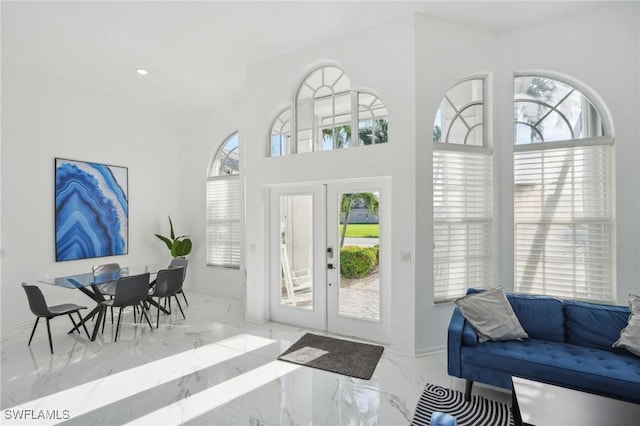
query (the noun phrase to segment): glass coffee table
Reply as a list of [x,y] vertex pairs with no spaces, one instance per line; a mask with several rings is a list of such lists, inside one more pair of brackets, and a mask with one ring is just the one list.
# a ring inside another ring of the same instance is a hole
[[636,404],[530,380],[517,377],[512,378],[513,386],[513,406],[514,426],[521,426],[531,425],[540,426],[593,426],[614,425],[640,425],[640,404]]

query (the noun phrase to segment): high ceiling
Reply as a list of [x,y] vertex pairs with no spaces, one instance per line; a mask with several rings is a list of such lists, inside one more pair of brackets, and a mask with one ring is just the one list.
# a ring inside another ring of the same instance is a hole
[[[585,1],[524,2],[446,1],[391,2],[377,1],[320,1],[258,2],[238,1],[156,2],[150,1],[70,2],[48,1],[42,2],[2,1],[2,64],[10,63],[51,75],[120,98],[151,111],[180,116],[218,106],[242,95],[242,69],[247,65],[282,55],[416,12],[496,31],[504,31],[602,5],[607,2]],[[142,77],[134,71],[139,68],[148,69],[149,75]]]

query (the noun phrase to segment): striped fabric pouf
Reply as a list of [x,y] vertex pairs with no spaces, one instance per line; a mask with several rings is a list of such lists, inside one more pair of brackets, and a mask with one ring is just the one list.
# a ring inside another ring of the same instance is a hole
[[510,405],[487,399],[473,394],[470,402],[464,402],[464,393],[431,384],[427,384],[417,406],[412,425],[417,426],[429,426],[432,412],[440,411],[456,417],[458,426],[514,426],[510,411]]

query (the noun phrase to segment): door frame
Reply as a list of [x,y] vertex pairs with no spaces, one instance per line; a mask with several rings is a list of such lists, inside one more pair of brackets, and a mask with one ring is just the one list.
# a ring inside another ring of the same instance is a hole
[[[376,177],[355,179],[269,185],[267,189],[269,204],[269,214],[267,218],[268,254],[268,303],[271,321],[279,322],[384,343],[390,343],[391,317],[391,270],[392,266],[391,247],[391,177]],[[338,232],[339,228],[337,195],[351,192],[380,192],[380,230],[379,301],[380,321],[338,316],[339,296],[338,280],[339,268]],[[313,214],[313,301],[311,309],[289,306],[281,304],[282,282],[280,212],[280,197],[287,195],[313,195]],[[329,260],[327,252],[327,247],[333,247],[334,256]],[[333,270],[328,270],[327,263],[338,264]],[[334,241],[330,241],[330,233],[334,236]],[[329,196],[334,197],[330,202]]]

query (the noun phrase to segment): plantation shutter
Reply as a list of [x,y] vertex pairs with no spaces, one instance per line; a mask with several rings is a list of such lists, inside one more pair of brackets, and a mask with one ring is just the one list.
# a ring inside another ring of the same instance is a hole
[[554,144],[516,145],[514,157],[515,208],[514,212],[515,232],[515,288],[517,292],[526,293],[548,294],[560,297],[601,301],[614,301],[612,270],[614,224],[612,208],[612,146],[609,139],[602,138],[605,144],[566,145],[558,149]]
[[434,273],[434,302],[444,302],[465,295],[467,287],[483,288],[492,282],[493,273],[492,266],[492,166],[491,155],[486,152],[465,152],[461,150],[434,149],[433,156]]
[[238,175],[227,175],[216,177],[208,177],[207,182],[207,219],[206,223],[207,245],[207,264],[209,265],[239,268],[240,262],[240,183]]

